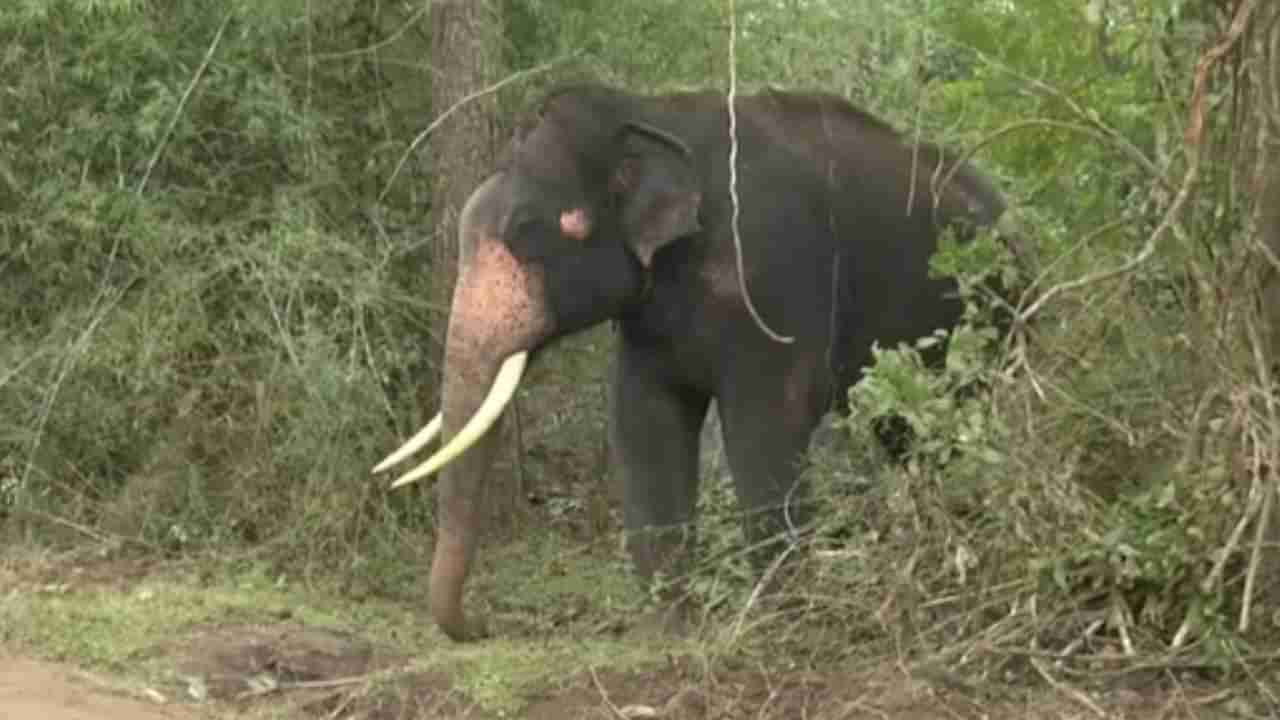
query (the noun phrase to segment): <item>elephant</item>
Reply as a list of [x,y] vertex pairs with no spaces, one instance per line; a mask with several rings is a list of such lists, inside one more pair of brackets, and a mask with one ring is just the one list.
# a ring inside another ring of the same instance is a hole
[[460,258],[445,340],[440,415],[374,469],[378,473],[404,460],[440,435],[443,444],[436,454],[392,484],[403,485],[438,471],[436,536],[429,584],[430,613],[446,635],[459,642],[484,636],[484,622],[465,614],[461,595],[479,542],[488,478],[499,433],[493,432],[531,359],[556,340],[608,320],[614,324],[609,400],[611,464],[620,474],[628,551],[642,582],[685,566],[698,492],[700,431],[711,400],[718,407],[728,465],[752,542],[801,526],[810,513],[800,470],[812,431],[826,413],[847,403],[847,391],[871,362],[873,342],[887,347],[954,327],[964,311],[955,279],[930,273],[930,257],[948,228],[963,240],[984,227],[1001,227],[1007,202],[978,170],[935,145],[914,142],[880,119],[831,93],[770,90],[736,96],[731,109],[723,93],[696,90],[644,96],[599,83],[560,86],[545,97],[528,129],[471,195],[459,215]]

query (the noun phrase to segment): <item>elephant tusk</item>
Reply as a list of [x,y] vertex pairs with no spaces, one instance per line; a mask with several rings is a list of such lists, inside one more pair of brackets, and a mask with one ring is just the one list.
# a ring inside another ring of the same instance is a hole
[[504,361],[484,401],[461,430],[430,458],[392,483],[391,488],[403,486],[435,472],[459,456],[488,431],[498,419],[517,389],[527,363],[528,353],[523,351],[511,356]]
[[373,468],[372,473],[377,474],[403,461],[429,443],[440,431],[442,427],[442,413],[438,413],[435,417],[414,436],[398,449],[384,459]]

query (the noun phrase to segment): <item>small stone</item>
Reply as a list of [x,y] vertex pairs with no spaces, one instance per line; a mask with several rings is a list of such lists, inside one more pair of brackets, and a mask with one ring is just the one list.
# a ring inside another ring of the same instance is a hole
[[142,695],[151,701],[157,704],[164,704],[168,702],[166,696],[153,688],[147,688],[142,691]]

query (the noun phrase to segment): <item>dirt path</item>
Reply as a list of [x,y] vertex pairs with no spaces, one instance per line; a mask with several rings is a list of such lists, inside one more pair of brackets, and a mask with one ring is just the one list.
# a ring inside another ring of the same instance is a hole
[[186,720],[196,717],[179,708],[165,706],[126,697],[111,690],[88,675],[69,670],[62,666],[0,655],[0,720]]

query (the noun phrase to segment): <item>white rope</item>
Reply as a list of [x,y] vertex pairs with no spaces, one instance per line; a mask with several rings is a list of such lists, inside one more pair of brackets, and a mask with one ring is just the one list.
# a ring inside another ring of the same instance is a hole
[[740,203],[737,188],[737,158],[739,146],[737,132],[736,101],[736,5],[735,0],[728,0],[729,16],[729,90],[727,95],[730,141],[729,166],[729,188],[732,208],[731,225],[735,251],[739,288],[749,313],[765,335],[780,343],[787,344],[794,342],[794,336],[782,336],[771,329],[760,316],[754,305],[746,284],[745,267],[739,229]]

